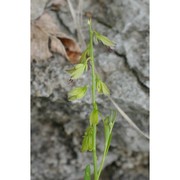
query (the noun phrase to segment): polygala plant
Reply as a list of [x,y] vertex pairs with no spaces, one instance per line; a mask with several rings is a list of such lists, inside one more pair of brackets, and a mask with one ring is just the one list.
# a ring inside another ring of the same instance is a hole
[[[103,94],[109,96],[110,92],[108,88],[104,82],[103,82],[98,74],[95,70],[94,56],[94,52],[93,41],[97,42],[100,41],[106,46],[110,47],[114,46],[114,43],[108,39],[108,38],[93,30],[92,27],[91,19],[88,20],[89,30],[89,42],[84,52],[82,53],[79,64],[75,65],[72,69],[66,70],[70,75],[72,79],[77,79],[84,73],[89,69],[89,63],[91,70],[91,81],[90,85],[86,85],[81,87],[77,87],[72,90],[68,93],[68,100],[72,101],[83,98],[86,94],[88,87],[91,87],[92,110],[89,116],[89,125],[85,131],[82,143],[82,152],[88,151],[92,152],[93,159],[94,173],[94,180],[99,180],[103,167],[106,156],[107,156],[111,141],[112,135],[112,130],[115,122],[116,116],[116,111],[111,111],[110,115],[103,116],[98,107],[96,100],[96,93]],[[97,159],[96,144],[97,130],[98,124],[101,117],[104,127],[104,148],[103,155],[100,164],[98,168]],[[84,180],[91,180],[91,176],[90,165],[87,165],[85,169]]]

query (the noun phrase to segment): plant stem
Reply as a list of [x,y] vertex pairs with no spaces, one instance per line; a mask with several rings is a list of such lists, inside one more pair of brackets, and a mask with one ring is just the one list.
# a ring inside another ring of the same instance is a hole
[[[96,86],[95,69],[94,60],[93,43],[93,33],[91,25],[91,20],[88,21],[90,22],[89,25],[90,41],[90,55],[92,70],[92,99],[93,109],[97,110],[96,97]],[[97,173],[97,163],[96,146],[96,125],[93,125],[93,156],[94,172],[94,180],[98,180]]]
[[97,173],[97,162],[96,147],[96,125],[93,125],[93,147],[94,145],[93,152],[93,156],[94,170],[94,180],[98,180]]
[[104,162],[106,157],[107,145],[106,145],[104,150],[103,155],[100,166],[97,177],[99,179],[101,172],[103,168]]

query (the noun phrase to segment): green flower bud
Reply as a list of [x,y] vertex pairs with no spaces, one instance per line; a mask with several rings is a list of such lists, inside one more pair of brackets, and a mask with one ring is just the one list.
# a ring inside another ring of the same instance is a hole
[[75,88],[68,93],[68,100],[71,101],[72,101],[83,98],[85,95],[87,91],[87,86],[82,86],[84,87],[79,87]]
[[94,33],[97,39],[101,41],[104,45],[111,47],[115,45],[115,43],[111,41],[111,40],[106,37],[95,31],[94,32]]
[[90,124],[97,125],[98,121],[98,110],[95,110],[95,109],[91,112],[90,117]]
[[93,127],[91,126],[89,126],[86,130],[83,140],[82,145],[82,149],[81,147],[82,152],[88,151],[92,151],[93,149]]
[[66,71],[71,75],[72,80],[73,79],[78,79],[83,73],[86,68],[86,65],[84,64],[79,64],[77,65],[73,68],[69,70]]
[[91,25],[91,19],[88,19],[88,25]]
[[97,89],[98,93],[106,95],[109,95],[110,93],[109,89],[108,88],[104,82],[103,82],[99,79],[97,79],[96,84]]
[[110,92],[105,83],[101,82],[102,90],[104,95],[109,95],[110,93]]

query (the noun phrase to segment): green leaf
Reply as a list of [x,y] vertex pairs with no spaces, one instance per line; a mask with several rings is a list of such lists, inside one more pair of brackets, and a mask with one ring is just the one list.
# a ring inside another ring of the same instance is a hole
[[80,63],[80,64],[77,65],[73,68],[66,71],[71,75],[72,80],[73,79],[78,79],[83,73],[86,67],[85,64]]
[[104,124],[104,132],[105,144],[107,144],[109,137],[110,133],[109,120],[109,115],[108,118],[107,116],[103,122]]
[[72,101],[83,98],[85,95],[87,91],[87,86],[82,86],[84,87],[79,87],[75,88],[68,93],[68,100],[71,101]]
[[98,44],[97,36],[93,36],[93,40],[95,45]]
[[117,113],[114,109],[113,111],[111,111],[109,120],[109,124],[112,132],[112,129],[114,125],[117,115]]
[[85,170],[84,179],[85,180],[91,180],[91,176],[90,165],[87,165]]
[[116,111],[111,111],[110,116],[106,117],[107,118],[103,121],[104,125],[104,129],[105,143],[105,149],[106,147],[105,151],[107,155],[111,142],[112,136],[112,131],[115,121],[117,113]]
[[109,95],[110,93],[110,92],[108,88],[104,82],[101,82],[102,90],[102,91],[104,95]]
[[111,41],[111,40],[106,37],[95,31],[94,32],[94,33],[97,39],[101,41],[104,45],[111,47],[115,45],[115,43]]
[[106,156],[107,154],[108,153],[111,142],[112,138],[112,132],[109,136],[107,143],[106,150]]
[[102,82],[98,79],[96,79],[96,88],[99,94],[100,92],[100,94],[103,93],[101,83]]
[[98,121],[98,110],[93,109],[93,110],[90,115],[90,124],[97,125]]
[[93,128],[94,127],[90,126],[86,129],[83,139],[81,151],[83,152],[88,151],[92,151],[93,149]]

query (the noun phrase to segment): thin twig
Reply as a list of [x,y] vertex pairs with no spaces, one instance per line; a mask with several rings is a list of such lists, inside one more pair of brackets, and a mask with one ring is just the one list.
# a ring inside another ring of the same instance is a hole
[[74,9],[70,0],[67,0],[70,10],[72,17],[76,28],[77,24],[76,17],[76,13]]
[[75,28],[77,31],[78,40],[81,45],[81,47],[83,50],[86,46],[85,40],[83,39],[85,39],[83,34],[82,31],[82,17],[83,1],[81,0],[79,0],[78,9],[77,11],[74,9],[72,4],[70,0],[67,0],[69,6],[70,12],[72,16],[74,23]]
[[118,111],[130,125],[138,132],[147,139],[149,140],[149,136],[140,130],[136,125],[128,116],[116,103],[109,95],[108,97]]

